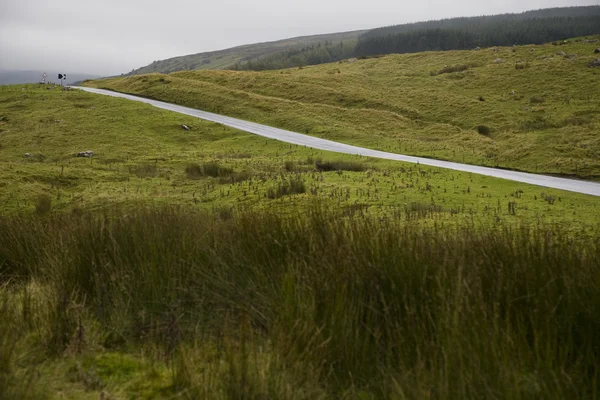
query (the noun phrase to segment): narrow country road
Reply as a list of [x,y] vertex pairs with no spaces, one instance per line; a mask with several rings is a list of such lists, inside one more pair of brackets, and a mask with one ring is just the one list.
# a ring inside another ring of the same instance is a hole
[[73,87],[88,92],[122,98],[149,104],[159,108],[222,124],[243,131],[284,142],[333,152],[406,162],[467,172],[552,188],[596,196],[600,196],[600,183],[519,172],[438,160],[404,155],[363,148],[319,138],[229,117],[190,108],[159,101],[101,89],[82,87]]

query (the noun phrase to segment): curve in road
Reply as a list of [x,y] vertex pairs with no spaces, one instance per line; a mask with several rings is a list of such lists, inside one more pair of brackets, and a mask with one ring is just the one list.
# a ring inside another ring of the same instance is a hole
[[73,87],[87,92],[132,100],[149,104],[159,108],[222,124],[243,131],[284,142],[333,152],[385,159],[419,164],[494,177],[546,187],[596,196],[600,196],[600,183],[535,174],[471,165],[379,151],[336,142],[255,123],[169,103],[101,89],[82,87]]

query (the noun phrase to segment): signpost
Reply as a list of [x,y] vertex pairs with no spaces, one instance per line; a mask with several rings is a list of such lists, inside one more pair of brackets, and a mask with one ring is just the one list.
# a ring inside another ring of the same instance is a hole
[[60,74],[59,72],[58,77],[58,78],[61,82],[61,86],[63,86],[63,80],[66,80],[67,76],[66,74]]

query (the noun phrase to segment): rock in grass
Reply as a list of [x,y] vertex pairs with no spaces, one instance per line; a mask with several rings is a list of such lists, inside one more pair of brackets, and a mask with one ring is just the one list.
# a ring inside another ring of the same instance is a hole
[[497,59],[496,60],[495,58],[494,63],[502,63],[505,61],[499,58]]
[[595,60],[590,62],[589,65],[590,68],[596,67],[600,67],[600,58],[599,58]]
[[596,48],[598,49],[595,49],[594,53],[596,54],[600,53],[600,48]]
[[566,53],[564,51],[560,50],[556,53],[556,55],[561,56],[566,56]]
[[94,152],[90,150],[86,151],[80,152],[77,154],[77,157],[82,157],[89,158],[93,156],[94,154]]
[[31,153],[25,153],[24,156],[26,158],[32,158],[33,156],[33,154]]
[[181,126],[184,130],[189,131],[190,129],[190,127],[184,124],[181,125]]

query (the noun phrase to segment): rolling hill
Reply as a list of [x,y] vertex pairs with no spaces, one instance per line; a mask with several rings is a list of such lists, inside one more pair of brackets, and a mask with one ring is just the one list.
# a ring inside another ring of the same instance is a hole
[[299,49],[304,47],[327,42],[332,42],[337,43],[347,41],[356,41],[358,37],[363,31],[348,32],[318,35],[292,38],[271,42],[245,45],[223,50],[195,54],[171,58],[165,60],[155,61],[148,65],[132,71],[126,75],[137,75],[156,72],[167,73],[184,70],[217,69],[227,69],[232,67],[239,63],[257,59],[277,53],[294,49]]
[[368,148],[480,165],[551,174],[559,174],[600,180],[600,139],[597,134],[600,121],[600,69],[588,67],[598,56],[594,53],[600,37],[588,37],[547,45],[490,48],[479,50],[415,53],[354,60],[297,69],[258,72],[238,71],[190,71],[91,81],[87,85],[150,97]]
[[327,63],[355,57],[378,54],[407,53],[436,50],[455,50],[494,46],[534,44],[540,44],[572,37],[600,34],[600,6],[554,8],[528,11],[523,13],[448,19],[405,24],[368,30],[300,37],[271,42],[246,45],[223,50],[182,56],[159,61],[132,71],[125,76],[153,73],[169,73],[179,71],[212,69],[259,70],[269,70]]

